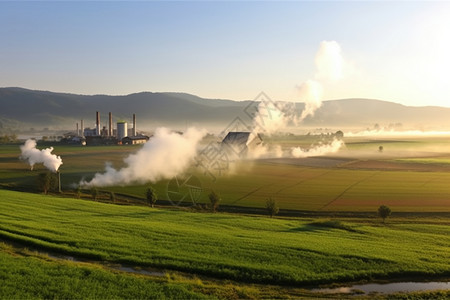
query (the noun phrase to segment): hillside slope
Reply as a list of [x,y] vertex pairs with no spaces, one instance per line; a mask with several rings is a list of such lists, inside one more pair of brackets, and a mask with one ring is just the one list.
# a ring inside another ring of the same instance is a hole
[[[141,127],[167,126],[208,125],[225,126],[237,117],[248,118],[243,111],[252,101],[235,101],[229,100],[207,99],[184,93],[160,93],[144,92],[121,96],[96,95],[92,96],[29,90],[20,88],[0,88],[0,128],[23,126],[73,128],[78,121],[84,118],[86,127],[93,126],[95,122],[95,111],[100,111],[102,124],[105,124],[107,113],[112,111],[114,120],[130,120],[133,113],[137,114],[138,122]],[[322,106],[316,113],[314,117],[310,117],[305,120],[303,126],[332,126],[365,127],[371,126],[376,123],[383,125],[399,123],[420,128],[438,128],[442,129],[450,125],[448,121],[450,114],[450,108],[434,107],[410,107],[395,103],[385,101],[366,99],[345,99],[324,101]],[[295,108],[300,112],[304,106],[300,102]]]

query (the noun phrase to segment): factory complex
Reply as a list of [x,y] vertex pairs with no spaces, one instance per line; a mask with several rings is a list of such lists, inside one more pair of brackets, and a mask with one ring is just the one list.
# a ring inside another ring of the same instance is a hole
[[128,123],[125,121],[118,121],[116,124],[116,128],[113,127],[112,117],[112,113],[109,111],[108,126],[102,126],[100,120],[100,114],[97,110],[96,115],[96,124],[95,128],[84,128],[84,120],[81,120],[80,124],[76,122],[76,132],[72,136],[68,137],[70,142],[85,145],[106,145],[137,144],[142,144],[149,140],[149,136],[137,133],[136,120],[136,115],[133,113],[133,123],[131,128],[128,128]]

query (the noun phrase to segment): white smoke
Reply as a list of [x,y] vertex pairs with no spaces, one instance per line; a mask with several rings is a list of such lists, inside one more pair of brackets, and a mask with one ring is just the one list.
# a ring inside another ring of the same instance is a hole
[[291,155],[296,158],[301,158],[319,156],[327,155],[333,153],[335,153],[340,150],[344,143],[343,141],[335,138],[331,144],[327,144],[321,145],[308,149],[304,149],[300,147],[298,147],[292,148]]
[[[317,110],[322,106],[323,92],[322,81],[332,81],[341,79],[343,75],[344,60],[341,54],[341,48],[336,41],[322,41],[315,57],[316,72],[315,73],[315,80],[310,79],[299,85],[299,97],[300,101],[306,103],[302,113],[298,116],[294,103],[284,102],[263,101],[259,103],[257,111],[253,119],[253,129],[247,143],[248,146],[258,134],[272,135],[287,127],[290,123],[297,124],[309,116],[313,116]],[[249,157],[253,158],[270,157],[290,157],[288,156],[300,157],[315,156],[337,151],[342,146],[343,142],[337,140],[328,145],[323,145],[309,150],[305,150],[298,147],[292,149],[289,154],[283,153],[280,147],[270,147],[263,145],[253,149],[253,153],[249,153]]]
[[321,107],[323,98],[323,81],[335,81],[341,79],[343,76],[344,61],[341,52],[341,46],[335,41],[322,41],[320,44],[319,49],[316,55],[315,60],[316,69],[315,78],[317,80],[308,80],[299,85],[299,97],[300,101],[305,103],[305,107],[300,117],[300,121],[303,121],[306,117],[314,115],[315,111]]
[[258,108],[253,120],[253,128],[252,137],[256,136],[256,133],[263,133],[269,135],[278,132],[282,129],[287,127],[289,123],[297,124],[309,116],[313,116],[316,110],[320,108],[322,104],[323,94],[323,84],[319,81],[326,80],[337,80],[342,78],[344,61],[341,54],[341,49],[338,43],[334,41],[322,41],[315,58],[316,70],[315,76],[316,80],[308,80],[299,85],[299,100],[306,104],[300,116],[297,115],[295,103],[283,102],[263,101],[259,103]]
[[300,121],[302,121],[309,115],[313,116],[316,110],[320,108],[322,104],[323,87],[320,83],[314,80],[308,80],[303,82],[299,87],[300,100],[305,103],[305,107],[300,117]]
[[126,166],[119,170],[114,169],[111,165],[106,165],[104,173],[97,173],[91,181],[81,181],[80,185],[86,187],[98,186],[125,185],[133,183],[138,183],[155,182],[159,180],[171,178],[184,172],[190,165],[197,153],[197,146],[206,133],[204,130],[199,130],[195,128],[190,128],[182,135],[171,131],[166,128],[157,128],[154,135],[137,153],[130,155],[124,159]]
[[324,81],[329,80],[336,81],[343,78],[344,60],[341,53],[341,48],[339,44],[335,41],[321,41],[320,46],[315,58],[316,72],[316,79]]
[[61,157],[51,153],[54,148],[52,147],[40,150],[35,148],[37,144],[36,141],[32,139],[28,139],[24,145],[20,146],[21,154],[20,159],[27,160],[30,166],[31,170],[33,170],[34,165],[38,163],[42,163],[48,169],[53,172],[57,172],[59,168],[63,163]]
[[258,104],[257,112],[254,117],[253,122],[253,128],[252,136],[249,140],[256,136],[257,133],[263,133],[267,135],[271,135],[277,132],[286,127],[289,121],[296,115],[289,111],[289,107],[286,103],[280,102],[263,101]]

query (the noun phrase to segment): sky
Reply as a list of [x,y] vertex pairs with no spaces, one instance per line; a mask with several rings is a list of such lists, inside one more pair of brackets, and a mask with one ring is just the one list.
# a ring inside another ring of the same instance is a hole
[[300,101],[299,88],[303,82],[317,77],[315,58],[322,41],[336,42],[339,46],[344,63],[342,79],[323,83],[323,99],[365,98],[385,100],[413,106],[450,106],[450,2],[391,1],[363,2],[202,2],[155,2],[151,1],[129,2],[68,2],[8,2],[0,1],[0,87],[15,87],[81,94],[99,94],[122,95],[144,91],[159,92],[185,92],[208,98],[240,100],[253,100],[262,90],[273,100]]

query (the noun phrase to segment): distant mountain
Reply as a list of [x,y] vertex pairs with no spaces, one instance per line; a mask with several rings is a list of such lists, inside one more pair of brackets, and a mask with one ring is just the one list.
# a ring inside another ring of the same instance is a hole
[[[249,125],[251,112],[247,107],[253,105],[251,101],[237,101],[217,99],[207,99],[184,93],[160,93],[144,92],[121,96],[95,95],[91,96],[30,90],[19,88],[0,88],[0,128],[18,127],[27,128],[31,127],[42,128],[74,128],[76,123],[83,119],[86,127],[94,127],[96,110],[101,113],[101,124],[106,125],[108,112],[112,112],[114,121],[121,120],[131,121],[133,112],[137,115],[138,127],[173,126],[200,125],[226,126],[235,119],[243,120],[245,124]],[[305,120],[303,126],[322,126],[370,127],[377,123],[381,125],[400,123],[409,126],[436,127],[449,126],[450,108],[434,107],[410,107],[390,102],[366,99],[345,99],[339,100],[324,101],[323,105],[314,116]],[[299,103],[295,108],[300,112],[303,108],[303,104]]]

